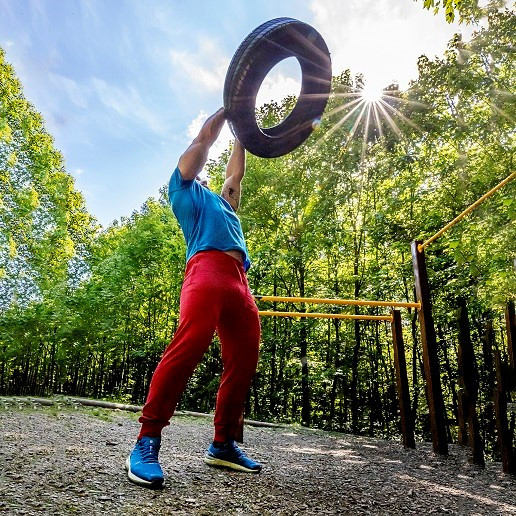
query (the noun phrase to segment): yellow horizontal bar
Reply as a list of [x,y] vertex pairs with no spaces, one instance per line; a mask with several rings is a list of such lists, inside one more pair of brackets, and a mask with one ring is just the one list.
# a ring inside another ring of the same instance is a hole
[[343,305],[366,306],[402,307],[405,308],[415,308],[420,309],[421,305],[419,302],[405,302],[383,301],[354,300],[344,299],[309,298],[299,297],[264,296],[258,295],[254,295],[255,299],[259,301],[271,301],[299,303],[322,304]]
[[516,172],[514,172],[505,179],[481,197],[474,203],[467,208],[450,222],[439,231],[421,244],[418,245],[418,251],[420,252],[440,236],[447,230],[453,226],[468,214],[480,204],[485,200],[492,195],[499,189],[516,177]]
[[288,312],[266,311],[259,311],[259,314],[263,316],[291,317],[300,318],[311,318],[334,319],[344,319],[365,320],[388,321],[392,321],[392,316],[378,316],[366,315],[344,314],[318,313],[308,312]]

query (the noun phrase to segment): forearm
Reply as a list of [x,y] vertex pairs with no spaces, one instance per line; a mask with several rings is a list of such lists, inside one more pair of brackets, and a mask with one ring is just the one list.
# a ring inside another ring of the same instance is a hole
[[234,182],[240,183],[244,177],[246,161],[245,150],[239,140],[235,139],[235,143],[226,168],[226,179],[232,178]]
[[194,179],[200,172],[207,161],[209,150],[218,137],[225,121],[224,109],[220,108],[216,113],[212,115],[206,120],[197,136],[192,142],[188,148],[179,159],[178,166],[182,176],[186,180]]
[[226,177],[221,194],[223,198],[229,202],[235,211],[239,208],[241,193],[241,183],[245,173],[245,150],[238,140],[236,140],[226,169]]

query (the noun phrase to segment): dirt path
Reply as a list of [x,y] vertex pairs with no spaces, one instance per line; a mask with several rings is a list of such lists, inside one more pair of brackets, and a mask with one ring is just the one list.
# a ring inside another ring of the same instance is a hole
[[443,514],[480,515],[516,514],[516,478],[501,474],[501,464],[488,463],[485,470],[479,471],[468,465],[465,450],[451,445],[448,459],[434,456],[428,443],[418,444],[418,450],[405,450],[400,443],[345,435],[337,435],[297,428],[279,429],[245,427],[246,449],[250,455],[264,463],[264,471],[258,476],[209,468],[202,462],[202,456],[212,434],[211,421],[201,418],[177,417],[172,425],[165,430],[160,458],[167,476],[166,487],[160,491],[152,491],[133,485],[127,480],[123,465],[139,427],[135,415],[113,411],[85,408],[21,408],[11,404],[0,408],[0,510],[10,514],[83,514],[92,515],[145,514],[152,515],[169,514],[208,515],[213,514],[272,515],[319,514]]

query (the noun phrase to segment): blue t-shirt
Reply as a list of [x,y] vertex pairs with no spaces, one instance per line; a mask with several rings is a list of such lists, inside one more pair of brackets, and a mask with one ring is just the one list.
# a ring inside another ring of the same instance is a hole
[[215,249],[223,251],[238,250],[244,254],[244,270],[248,270],[250,266],[250,261],[239,218],[236,215],[231,206],[225,199],[204,187],[196,180],[183,180],[178,167],[176,168],[171,177],[169,184],[169,199],[173,211],[183,232],[187,246],[186,262],[199,251]]

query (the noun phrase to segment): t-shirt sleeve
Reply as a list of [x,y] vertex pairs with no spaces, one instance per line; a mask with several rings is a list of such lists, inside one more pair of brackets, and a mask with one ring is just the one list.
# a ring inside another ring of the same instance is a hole
[[168,193],[169,191],[169,197],[174,192],[181,190],[190,188],[193,183],[194,183],[195,179],[189,180],[184,180],[181,175],[180,171],[177,166],[170,179],[169,184]]

